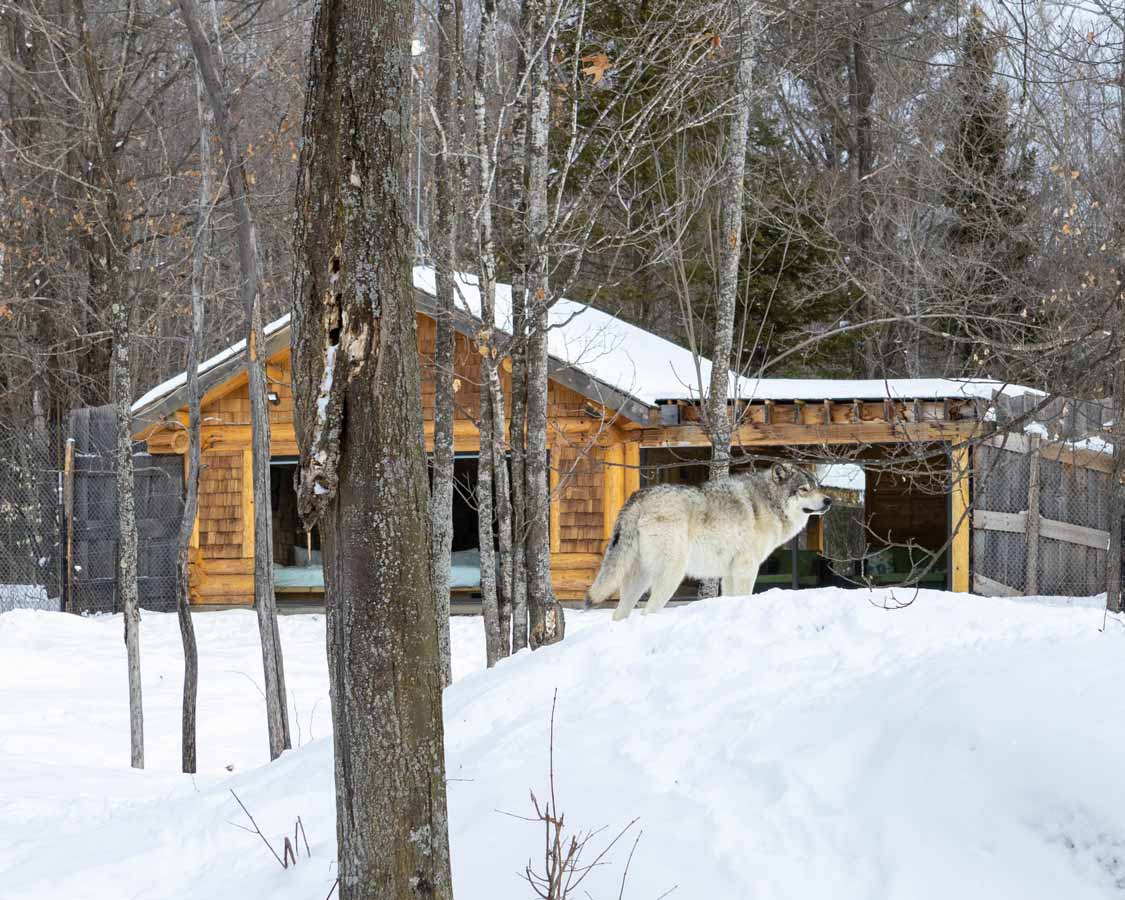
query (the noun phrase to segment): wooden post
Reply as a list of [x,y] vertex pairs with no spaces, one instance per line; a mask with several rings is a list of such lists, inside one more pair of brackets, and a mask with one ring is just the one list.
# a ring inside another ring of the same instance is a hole
[[64,531],[65,546],[64,555],[64,571],[61,587],[64,592],[63,612],[73,612],[73,575],[74,571],[73,546],[74,463],[75,443],[73,438],[68,438],[65,449],[63,481]]
[[1030,434],[1028,507],[1026,517],[1026,563],[1025,596],[1034,596],[1038,591],[1038,566],[1040,526],[1040,435]]
[[628,500],[633,494],[640,489],[641,483],[640,456],[640,442],[632,441],[625,445],[625,463],[627,467],[624,473],[624,500]]
[[550,552],[557,553],[561,551],[561,498],[559,490],[560,477],[559,472],[560,462],[556,447],[552,447],[549,456],[548,476],[549,480],[549,544]]
[[951,448],[950,455],[951,498],[950,509],[950,527],[953,531],[950,547],[951,564],[950,571],[950,589],[956,592],[969,592],[970,574],[969,558],[970,554],[971,516],[969,509],[970,497],[970,452],[967,446]]
[[625,444],[617,443],[605,448],[603,455],[603,539],[607,541],[611,538],[616,518],[625,501]]

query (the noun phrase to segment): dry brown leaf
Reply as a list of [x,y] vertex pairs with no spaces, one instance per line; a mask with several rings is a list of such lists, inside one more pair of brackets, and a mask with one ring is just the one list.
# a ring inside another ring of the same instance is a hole
[[606,54],[601,52],[582,57],[580,61],[588,64],[581,69],[583,75],[591,76],[593,84],[599,84],[607,70],[611,68],[611,64],[609,59]]

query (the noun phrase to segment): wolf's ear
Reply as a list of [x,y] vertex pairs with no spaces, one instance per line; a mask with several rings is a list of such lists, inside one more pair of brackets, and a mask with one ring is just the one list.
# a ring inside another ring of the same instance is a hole
[[778,483],[784,483],[787,479],[788,473],[785,467],[779,463],[775,463],[772,467],[771,474]]

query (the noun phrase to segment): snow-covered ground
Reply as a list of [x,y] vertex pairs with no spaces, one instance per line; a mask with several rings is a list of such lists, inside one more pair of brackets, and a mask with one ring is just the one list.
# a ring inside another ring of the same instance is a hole
[[[887,611],[889,592],[817,590],[714,600],[614,624],[604,612],[570,614],[565,643],[484,671],[479,619],[454,620],[456,682],[445,697],[454,886],[459,900],[523,900],[533,895],[517,874],[541,851],[541,829],[504,813],[529,814],[528,789],[545,792],[550,700],[558,689],[555,762],[560,803],[569,827],[615,831],[636,816],[643,831],[624,897],[653,900],[676,885],[672,898],[942,898],[1086,898],[1118,896],[1125,888],[1125,788],[1118,755],[1125,742],[1125,626],[1112,618],[1105,633],[1096,601],[1032,602],[921,592],[910,608]],[[323,616],[281,618],[294,737],[302,746],[267,765],[255,619],[250,611],[197,615],[201,655],[199,776],[177,774],[181,662],[175,617],[148,613],[142,624],[148,770],[129,770],[121,619],[19,611],[0,615],[0,898],[323,899],[334,881],[334,810]],[[284,872],[255,837],[230,823],[246,824],[229,789],[234,788],[276,845],[301,815],[313,855]],[[628,842],[584,885],[594,899],[616,898]]]

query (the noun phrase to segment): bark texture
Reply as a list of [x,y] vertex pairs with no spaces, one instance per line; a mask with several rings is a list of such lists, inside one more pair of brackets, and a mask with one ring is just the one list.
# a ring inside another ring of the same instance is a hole
[[116,477],[119,539],[116,570],[118,597],[123,614],[128,673],[131,766],[144,768],[144,745],[137,577],[138,573],[134,467],[132,447],[131,320],[132,305],[127,264],[119,237],[124,231],[118,193],[119,173],[115,157],[118,96],[104,81],[102,68],[93,46],[90,23],[83,0],[76,0],[75,11],[80,33],[82,62],[94,120],[95,144],[90,175],[103,197],[97,211],[101,220],[83,241],[88,269],[88,300],[98,309],[109,310],[112,352],[109,361],[109,376],[116,423]]
[[198,374],[204,324],[203,282],[205,272],[206,244],[211,201],[210,154],[211,129],[202,80],[197,67],[196,88],[200,138],[200,183],[198,204],[199,214],[194,240],[191,280],[191,310],[192,326],[186,363],[189,418],[184,510],[178,535],[177,556],[177,607],[184,658],[184,682],[182,704],[182,769],[186,774],[197,771],[196,723],[198,676],[198,652],[190,605],[190,546],[197,513],[201,456],[201,392]]
[[206,91],[225,159],[228,186],[235,212],[240,281],[239,293],[247,323],[247,359],[251,413],[251,438],[254,526],[255,602],[262,652],[269,746],[272,760],[291,747],[283,662],[277,619],[273,577],[273,548],[269,461],[270,455],[270,428],[265,361],[261,354],[265,344],[260,298],[259,258],[255,228],[250,207],[248,181],[235,123],[231,119],[229,101],[209,43],[200,25],[195,0],[179,0],[179,6]]
[[526,250],[528,254],[526,293],[528,334],[526,356],[526,456],[525,461],[526,557],[530,645],[533,649],[563,639],[565,626],[563,611],[553,593],[550,566],[547,419],[548,378],[547,328],[550,299],[548,244],[548,196],[550,108],[549,69],[554,43],[545,0],[527,0],[532,52],[527,59],[530,69],[527,127]]
[[297,251],[293,340],[296,421],[302,473],[299,502],[306,525],[319,524],[323,542],[336,780],[339,890],[340,899],[451,898],[441,700],[442,682],[430,534],[411,261],[411,214],[408,192],[411,4],[402,0],[371,5],[325,0],[318,7],[313,27],[297,206]]
[[455,332],[453,325],[455,302],[454,273],[457,269],[456,237],[458,185],[460,168],[452,155],[460,142],[458,103],[458,59],[460,28],[459,0],[440,0],[438,16],[439,42],[435,102],[440,131],[435,163],[435,180],[440,187],[436,192],[432,232],[437,294],[436,340],[433,364],[435,385],[432,484],[430,500],[435,600],[437,611],[443,685],[452,682],[449,615],[454,483],[454,366]]
[[727,133],[720,205],[720,238],[714,338],[711,357],[712,365],[706,410],[708,434],[712,447],[709,475],[711,479],[726,477],[730,469],[732,423],[729,409],[730,391],[730,376],[741,253],[747,143],[752,96],[753,53],[752,32],[753,22],[748,3],[743,3],[742,33],[733,91],[733,105]]

